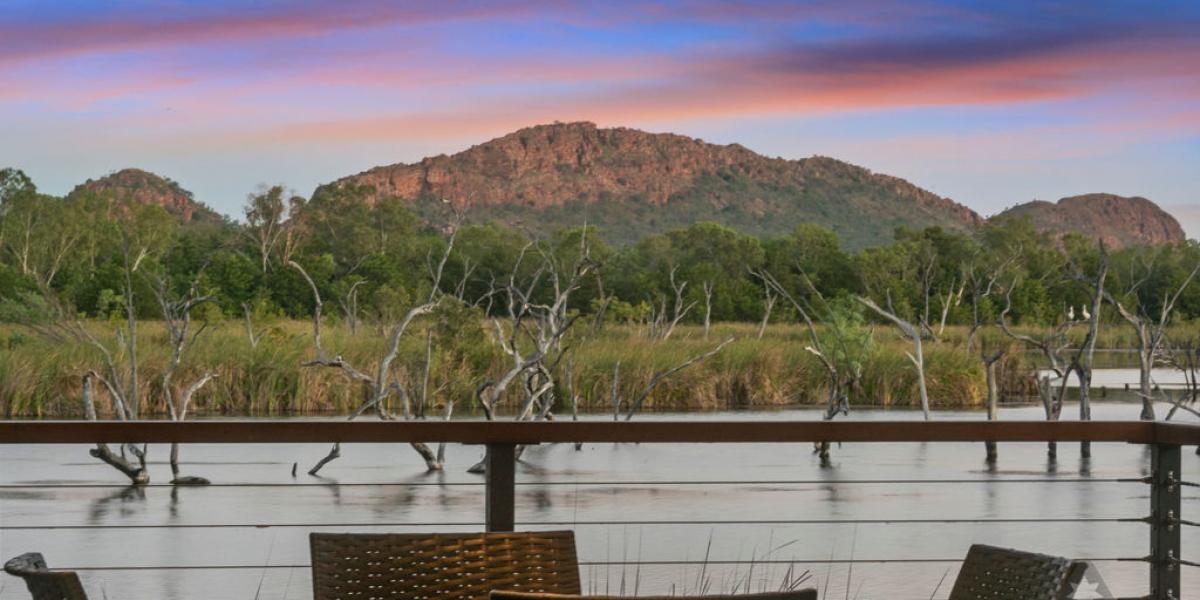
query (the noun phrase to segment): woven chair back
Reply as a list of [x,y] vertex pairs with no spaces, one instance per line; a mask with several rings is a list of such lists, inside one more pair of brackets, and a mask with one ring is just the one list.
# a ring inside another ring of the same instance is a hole
[[310,535],[314,598],[318,600],[364,600],[375,599],[402,600],[486,600],[491,590],[498,589],[575,594],[581,592],[573,531],[546,532],[443,534],[332,534],[314,533]]
[[[818,600],[817,590],[809,588],[799,590],[748,594],[730,594],[695,596],[637,596],[637,600]],[[611,596],[589,596],[516,592],[504,590],[498,590],[491,593],[490,600],[627,600],[626,598]]]
[[982,598],[998,600],[1064,600],[1069,598],[1081,581],[1088,563],[1054,556],[1026,552],[977,544],[970,548],[950,594],[950,600],[976,600]]

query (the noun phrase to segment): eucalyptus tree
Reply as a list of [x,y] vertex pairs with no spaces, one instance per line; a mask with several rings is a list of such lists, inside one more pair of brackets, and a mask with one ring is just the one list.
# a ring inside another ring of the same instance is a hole
[[[282,264],[287,264],[301,240],[304,231],[303,212],[306,202],[303,197],[286,193],[281,185],[260,190],[248,196],[243,210],[246,222],[241,230],[258,256],[262,272],[267,273],[274,257]],[[285,193],[290,197],[284,199]]]

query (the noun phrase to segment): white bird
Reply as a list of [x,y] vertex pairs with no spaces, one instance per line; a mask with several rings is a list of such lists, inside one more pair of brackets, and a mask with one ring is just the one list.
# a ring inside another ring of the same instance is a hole
[[1068,320],[1072,321],[1075,320],[1075,313],[1074,308],[1073,306],[1069,306],[1069,310],[1067,316],[1068,316]]
[[1087,309],[1086,305],[1082,306],[1081,305],[1082,316],[1085,320],[1089,320],[1091,319],[1091,315]]

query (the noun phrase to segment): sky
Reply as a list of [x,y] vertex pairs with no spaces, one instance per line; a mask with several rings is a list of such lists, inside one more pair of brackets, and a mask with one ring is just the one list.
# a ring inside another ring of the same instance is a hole
[[236,217],[247,195],[263,185],[282,184],[306,195],[319,184],[376,166],[458,151],[531,124],[578,120],[695,136],[714,143],[739,143],[763,154],[791,159],[824,154],[902,178],[989,215],[1025,201],[1096,192],[1146,196],[1176,214],[1194,239],[1200,231],[1200,2],[953,2],[905,1],[679,2],[459,1],[424,2],[192,0],[0,0],[0,165],[22,168],[46,193],[63,194],[80,182],[130,166],[172,177],[213,208]]

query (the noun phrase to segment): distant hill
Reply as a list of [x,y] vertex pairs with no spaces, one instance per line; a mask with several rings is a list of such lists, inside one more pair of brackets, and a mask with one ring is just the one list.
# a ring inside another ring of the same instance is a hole
[[1051,232],[1060,238],[1068,232],[1076,232],[1093,238],[1100,237],[1111,249],[1134,245],[1154,245],[1180,243],[1186,240],[1185,233],[1177,220],[1148,199],[1141,197],[1124,197],[1110,194],[1094,193],[1064,198],[1055,203],[1044,201],[1035,201],[1015,206],[991,218],[998,219],[1013,217],[1028,217],[1039,231]]
[[700,220],[715,221],[754,235],[783,235],[802,222],[815,222],[834,230],[849,248],[889,244],[898,225],[920,228],[936,225],[951,230],[968,230],[982,221],[972,210],[899,179],[826,157],[791,160],[764,157],[738,145],[717,145],[675,134],[655,134],[627,128],[599,128],[589,122],[533,126],[454,154],[429,157],[417,163],[381,166],[318,188],[313,198],[346,185],[365,185],[375,189],[368,202],[399,198],[435,225],[446,222],[453,207],[465,207],[470,221],[496,220],[533,228],[580,226],[585,218],[612,242],[631,243],[649,234],[682,227]]
[[174,181],[147,171],[133,168],[126,168],[96,180],[90,179],[73,189],[72,194],[85,190],[101,193],[110,193],[116,198],[131,198],[137,202],[162,206],[169,213],[177,217],[183,223],[201,223],[220,222],[224,220],[221,215],[202,203],[195,201],[191,192],[184,189]]

